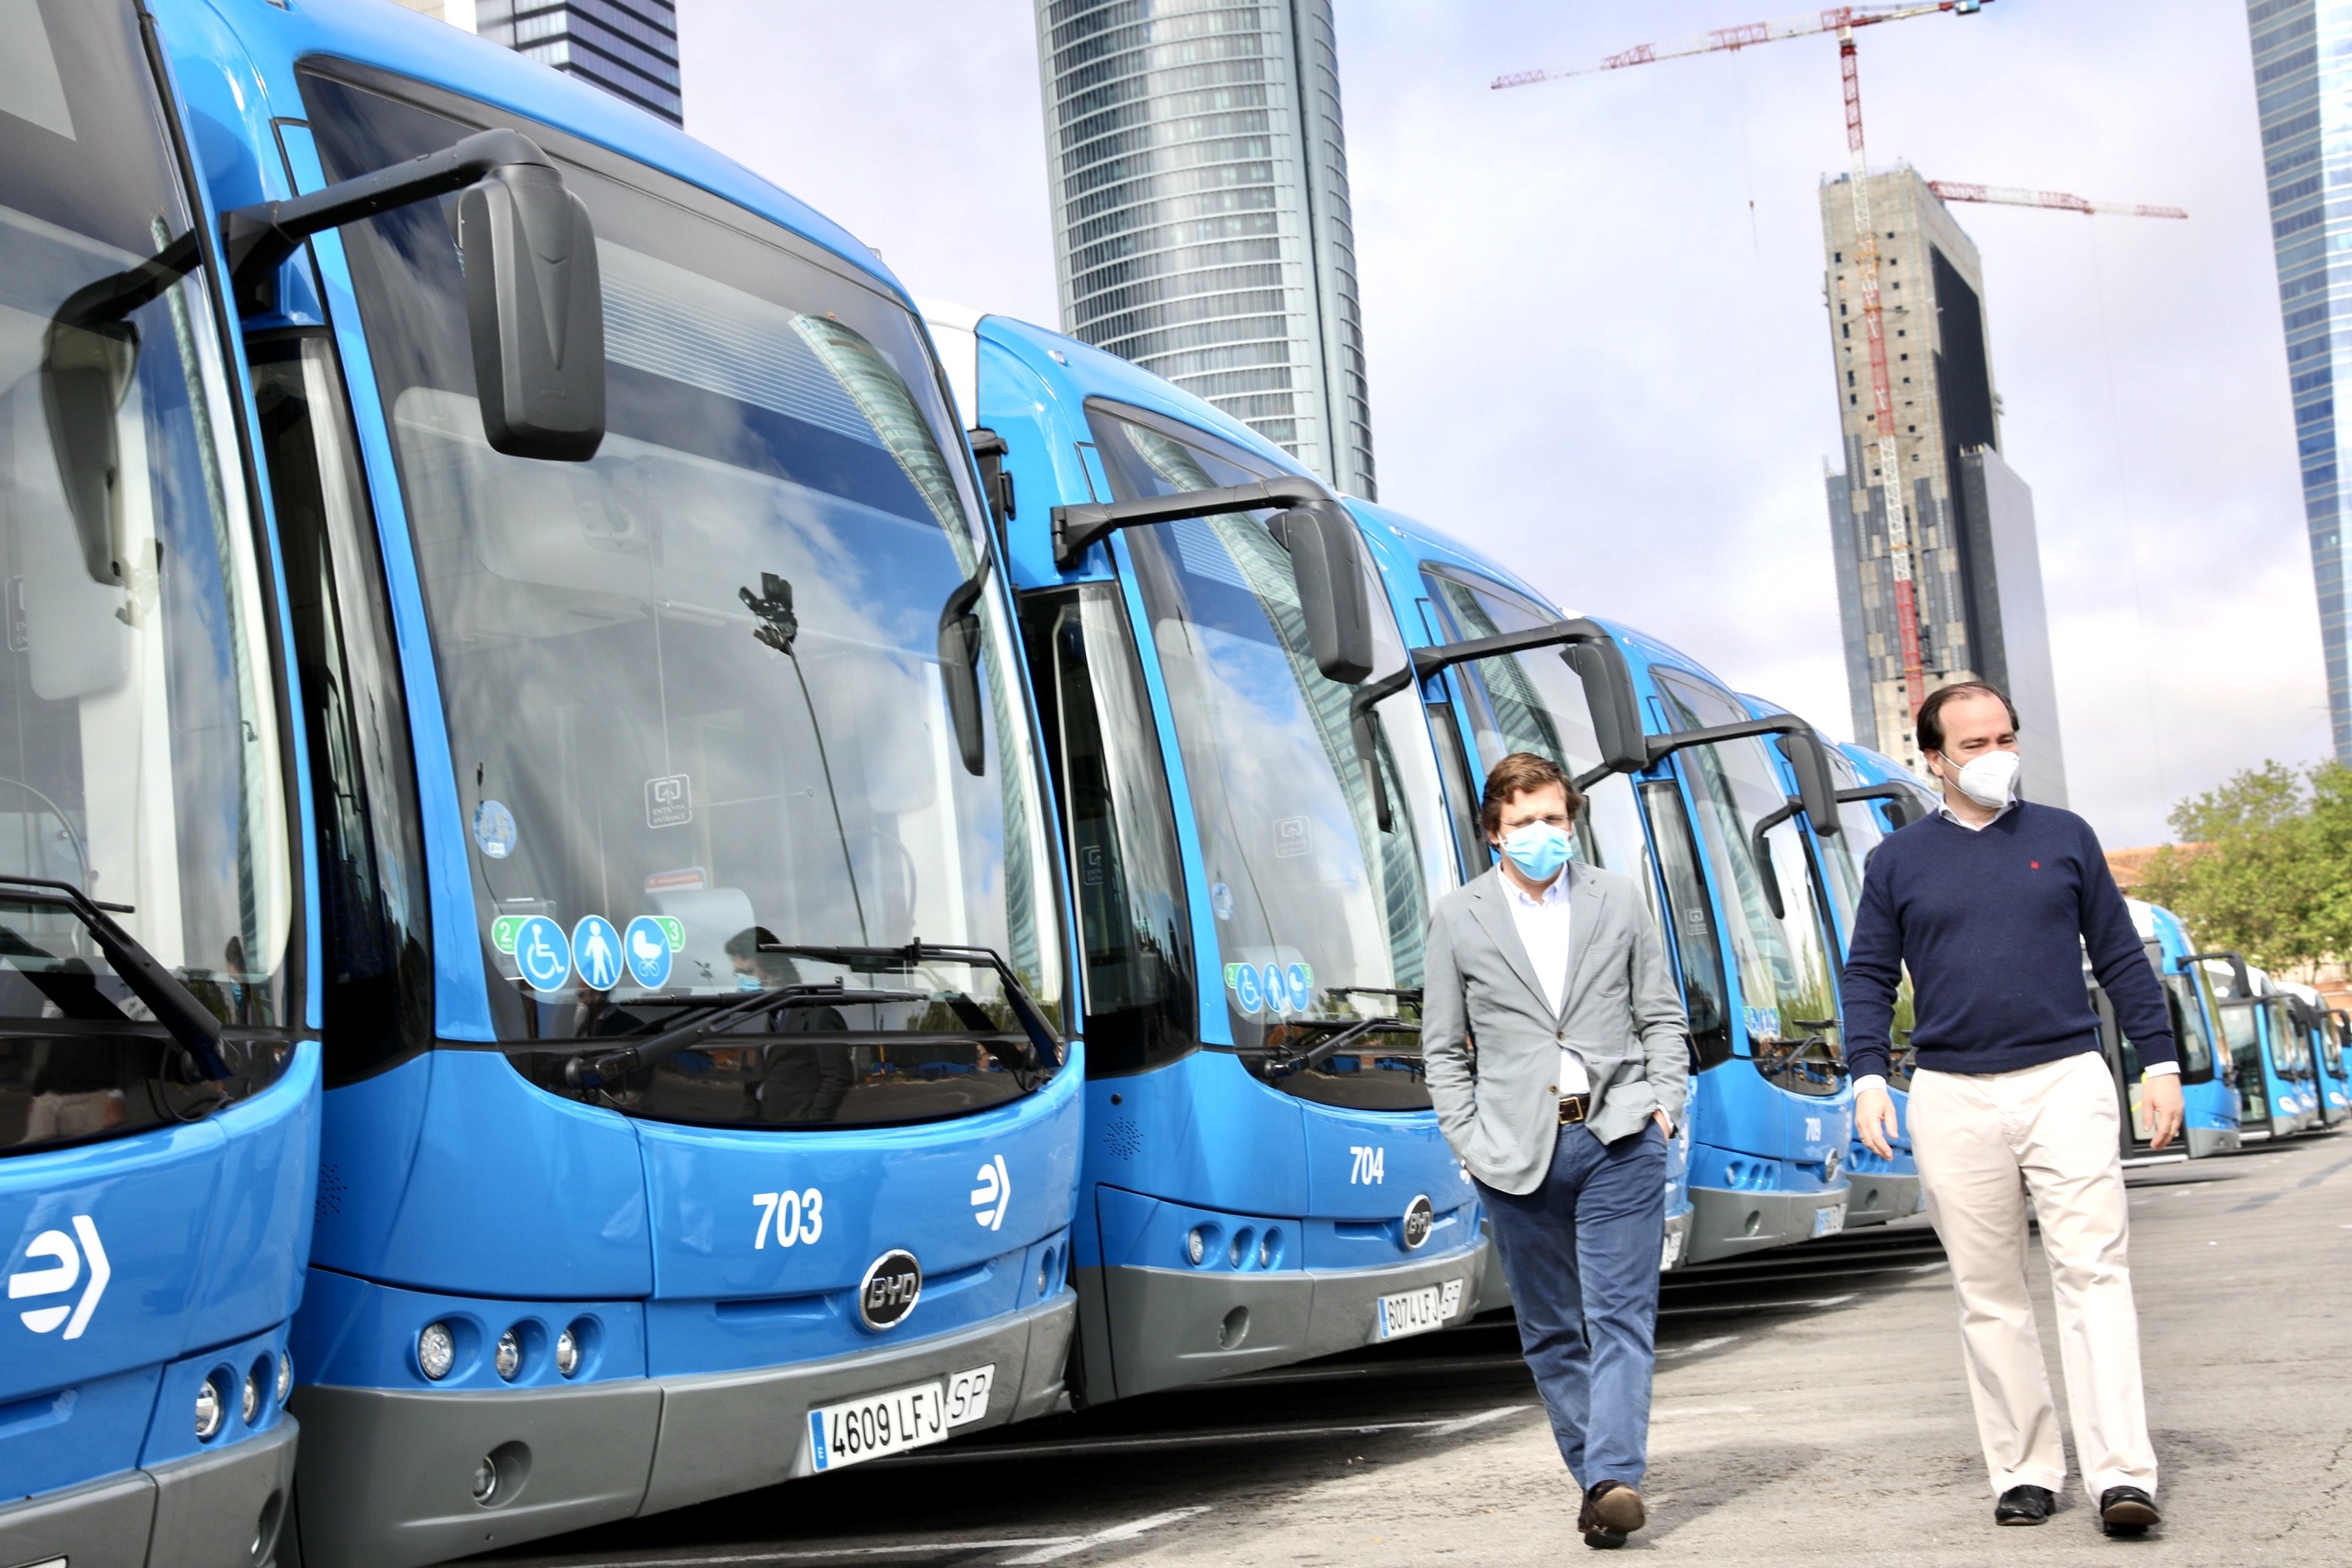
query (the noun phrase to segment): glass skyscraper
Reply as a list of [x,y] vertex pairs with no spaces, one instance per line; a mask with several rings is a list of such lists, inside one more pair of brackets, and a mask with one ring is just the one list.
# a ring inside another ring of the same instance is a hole
[[1376,487],[1330,0],[1036,0],[1063,329],[1166,378],[1248,423],[1345,492],[1373,499]]
[[2344,279],[2347,334],[2352,339],[2352,204],[2330,204],[2329,197],[2352,193],[2352,4],[2322,0],[2249,0],[2248,10],[2264,161],[2308,531],[2318,597],[2335,751],[2338,759],[2352,764],[2352,673],[2347,664],[2340,445],[2335,390],[2339,374],[2352,381],[2352,361],[2338,357],[2333,333],[2335,281]]
[[410,8],[438,17],[593,84],[676,125],[683,125],[675,0],[399,0]]

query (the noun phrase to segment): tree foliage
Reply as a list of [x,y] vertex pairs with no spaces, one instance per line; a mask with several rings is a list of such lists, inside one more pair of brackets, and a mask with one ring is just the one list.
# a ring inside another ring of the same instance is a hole
[[2294,969],[2352,952],[2352,771],[2331,760],[2302,773],[2273,760],[2177,806],[2168,819],[2179,842],[2158,851],[2134,892],[2180,915],[2203,947],[2237,950],[2265,969]]

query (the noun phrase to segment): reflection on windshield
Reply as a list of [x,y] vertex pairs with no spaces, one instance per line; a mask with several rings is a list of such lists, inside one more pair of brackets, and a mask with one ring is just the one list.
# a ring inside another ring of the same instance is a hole
[[[1842,801],[1839,806],[1840,833],[1813,840],[1843,943],[1851,942],[1869,855],[1887,835],[1874,802],[1866,800]],[[1911,1043],[1916,1012],[1914,988],[1906,967],[1901,972],[1892,1017],[1888,1081],[1895,1089],[1908,1089],[1916,1066],[1916,1053]],[[1862,788],[1863,780],[1849,758],[1833,747],[1824,747],[1835,791]]]
[[[636,1031],[662,1007],[782,983],[904,988],[789,951],[805,946],[971,945],[998,951],[1057,1023],[1063,991],[1034,759],[997,584],[978,595],[981,754],[967,758],[950,718],[940,632],[943,610],[983,568],[983,538],[931,360],[904,309],[785,249],[780,233],[698,217],[583,170],[565,171],[596,222],[607,311],[608,434],[591,463],[536,463],[495,454],[481,438],[458,272],[441,211],[427,204],[350,230],[362,308],[391,418],[441,684],[500,1038],[551,1040]],[[846,1046],[859,1088],[834,1103],[832,1045],[791,1043],[809,1084],[751,1095],[759,1120],[773,1120],[776,1097],[845,1122],[904,1119],[877,1092],[1000,1071],[952,1007],[876,1011],[861,1003],[835,1024],[824,1009],[782,1014],[780,1033],[907,1031],[959,1038]],[[453,141],[463,128],[313,77],[334,159],[356,172]],[[656,1084],[625,1108],[694,1120],[714,1112],[706,1081],[681,1109]],[[654,1074],[691,1077],[702,1055],[688,1051]],[[993,982],[959,972],[951,986],[992,998]],[[919,1101],[938,1115],[963,1107],[945,1092]]]
[[[1288,555],[1252,517],[1232,514],[1133,530],[1129,534],[1178,732],[1225,968],[1223,991],[1236,1046],[1303,1049],[1313,1039],[1312,1022],[1396,1014],[1399,990],[1417,990],[1432,893],[1454,880],[1434,765],[1417,697],[1406,691],[1381,703],[1379,761],[1394,810],[1392,831],[1381,831],[1349,722],[1353,688],[1328,680],[1314,663]],[[1234,463],[1126,420],[1097,416],[1096,432],[1122,494],[1161,494],[1244,482],[1257,476]],[[1371,1040],[1303,1078],[1370,1074],[1388,1086],[1284,1085],[1302,1093],[1373,1105],[1425,1104],[1416,1059],[1387,1055]],[[1370,589],[1380,669],[1397,669],[1405,656],[1377,583]]]
[[2270,1113],[2255,1010],[2258,1004],[2250,1000],[2224,1001],[2216,1008],[2223,1037],[2233,1062],[2241,1100],[2242,1119],[2249,1123],[2266,1120]]

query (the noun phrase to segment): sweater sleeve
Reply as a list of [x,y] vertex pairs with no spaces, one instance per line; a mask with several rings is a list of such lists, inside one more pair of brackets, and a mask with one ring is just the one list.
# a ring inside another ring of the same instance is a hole
[[2085,821],[2082,826],[2081,931],[2093,972],[2113,1005],[2120,1030],[2135,1047],[2143,1067],[2178,1062],[2177,1044],[2160,984],[2147,957],[2128,907],[2115,882],[2095,831]]
[[1845,1053],[1853,1078],[1886,1074],[1890,1066],[1892,1022],[1903,964],[1902,936],[1891,885],[1897,858],[1892,838],[1870,855],[1846,959],[1843,989]]

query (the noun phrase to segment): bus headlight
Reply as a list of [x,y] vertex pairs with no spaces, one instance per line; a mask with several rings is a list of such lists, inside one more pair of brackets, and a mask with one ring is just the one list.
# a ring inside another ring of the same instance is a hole
[[559,1333],[554,1349],[554,1363],[560,1375],[569,1379],[576,1372],[580,1361],[577,1337],[568,1326]]
[[510,1328],[499,1336],[495,1348],[494,1365],[501,1380],[511,1382],[519,1373],[521,1362],[521,1349],[519,1337],[515,1330]]
[[282,1405],[289,1396],[293,1381],[292,1363],[289,1353],[281,1353],[278,1358],[278,1364],[276,1377],[275,1395],[277,1402]]
[[428,1380],[438,1381],[446,1377],[454,1366],[455,1348],[454,1338],[448,1325],[436,1320],[419,1333],[416,1350],[419,1368]]
[[215,1375],[206,1378],[198,1390],[194,1404],[194,1431],[200,1440],[208,1440],[217,1434],[223,1425],[226,1404],[223,1391]]
[[1189,1260],[1197,1266],[1202,1263],[1206,1255],[1206,1239],[1202,1228],[1194,1227],[1189,1230],[1185,1241],[1186,1254]]

